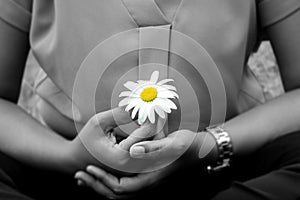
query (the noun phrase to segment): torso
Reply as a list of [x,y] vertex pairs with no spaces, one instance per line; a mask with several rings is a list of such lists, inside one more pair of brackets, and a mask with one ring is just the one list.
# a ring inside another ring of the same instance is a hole
[[[212,98],[211,93],[218,94],[209,89],[220,89],[221,86],[208,86],[205,82],[209,77],[204,73],[211,74],[211,68],[215,67],[220,74],[225,87],[226,103],[213,100],[217,104],[213,110],[215,116],[224,114],[226,118],[234,116],[238,113],[238,99],[243,77],[245,63],[256,42],[256,20],[255,1],[243,0],[239,1],[233,0],[157,0],[155,5],[150,3],[151,9],[143,6],[143,2],[148,3],[153,0],[140,0],[141,8],[135,7],[137,0],[114,0],[110,1],[102,0],[91,0],[87,1],[75,0],[69,0],[59,1],[52,0],[48,1],[34,1],[33,20],[31,31],[31,45],[35,56],[41,66],[52,81],[45,81],[48,86],[43,86],[37,91],[47,99],[49,104],[67,119],[73,120],[71,98],[80,115],[74,121],[85,123],[96,112],[104,111],[115,106],[119,100],[116,95],[125,89],[122,85],[127,80],[135,80],[141,78],[146,78],[150,71],[145,71],[142,76],[138,64],[157,62],[168,66],[168,69],[162,68],[163,79],[167,76],[175,79],[175,82],[181,101],[190,106],[184,106],[187,118],[193,119],[197,114],[193,113],[197,109],[193,107],[194,100],[190,97],[195,91],[200,112],[200,127],[204,127],[210,122],[212,113]],[[82,95],[74,95],[74,83],[78,82],[75,77],[80,69],[88,64],[98,64],[98,66],[90,66],[90,74],[86,73],[79,82],[86,83],[77,85],[75,91],[82,91]],[[129,46],[136,50],[123,56],[118,55],[110,65],[103,65],[103,58],[111,57],[124,47],[129,48]],[[104,43],[113,36],[128,30],[130,34],[121,34],[124,38],[118,42],[112,42],[113,46],[108,46],[101,50],[98,44]],[[137,50],[144,45],[150,45],[146,42],[152,42],[154,46],[161,46],[167,48],[170,54],[157,50]],[[170,34],[147,35],[147,28],[158,28],[170,29]],[[90,84],[95,84],[95,70],[102,70],[107,68],[97,87]],[[182,113],[176,111],[170,116],[171,126],[176,126]],[[189,44],[179,37],[171,31],[178,32],[200,47],[196,50]],[[210,68],[199,73],[188,61],[199,62],[203,68]],[[178,47],[186,50],[188,56],[183,58],[176,54]],[[187,80],[194,91],[188,91],[189,86],[181,83]],[[50,127],[56,127],[55,123],[48,119]],[[42,115],[50,115],[50,111],[45,112],[41,109]],[[212,123],[217,123],[221,118],[213,118]],[[94,112],[90,103],[95,101],[95,109]],[[51,95],[58,91],[61,95]],[[151,11],[156,5],[158,10]],[[222,107],[226,104],[225,113]],[[199,49],[200,55],[195,54]],[[215,85],[220,84],[216,79]],[[97,54],[100,55],[97,63]],[[95,91],[89,90],[96,87]],[[159,12],[163,16],[157,16]],[[220,96],[219,101],[224,100]],[[219,97],[215,94],[213,98]]]

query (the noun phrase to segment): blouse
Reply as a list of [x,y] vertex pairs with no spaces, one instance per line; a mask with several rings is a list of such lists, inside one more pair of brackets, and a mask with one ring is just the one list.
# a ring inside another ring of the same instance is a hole
[[[261,89],[254,76],[246,65],[248,57],[255,49],[260,40],[261,33],[267,28],[287,18],[295,12],[299,12],[300,0],[164,0],[62,0],[0,0],[0,18],[16,29],[29,35],[32,54],[37,64],[41,67],[41,71],[36,79],[36,92],[42,99],[41,110],[42,115],[48,115],[42,109],[45,105],[52,108],[66,119],[81,123],[86,122],[93,114],[116,106],[119,100],[118,95],[124,89],[123,84],[126,80],[149,79],[151,71],[159,70],[162,79],[168,77],[175,79],[174,85],[178,88],[180,109],[171,118],[174,124],[184,116],[187,126],[194,122],[200,121],[200,127],[204,127],[208,124],[220,122],[256,105],[264,102],[264,97]],[[50,127],[56,125],[49,122]]]

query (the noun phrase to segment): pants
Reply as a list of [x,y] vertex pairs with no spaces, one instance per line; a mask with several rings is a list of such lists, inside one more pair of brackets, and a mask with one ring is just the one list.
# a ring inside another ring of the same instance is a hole
[[[228,170],[218,174],[207,174],[203,167],[198,166],[191,169],[185,169],[175,174],[164,183],[154,189],[142,192],[136,199],[184,199],[203,199],[224,200],[228,199],[233,200],[258,200],[262,199],[275,200],[290,200],[300,199],[300,132],[289,134],[277,139],[251,155],[247,157],[235,159],[231,168]],[[99,199],[106,199],[98,195],[88,188],[77,187],[76,182],[71,176],[67,176],[56,172],[48,172],[28,167],[0,153],[0,200],[7,200],[54,199]]]

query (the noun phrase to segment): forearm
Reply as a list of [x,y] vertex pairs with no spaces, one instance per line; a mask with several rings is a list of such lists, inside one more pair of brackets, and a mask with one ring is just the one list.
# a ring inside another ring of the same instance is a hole
[[72,162],[72,158],[70,158],[71,141],[69,141],[43,126],[38,122],[26,113],[19,107],[16,104],[0,99],[0,111],[1,115],[0,126],[0,151],[22,162],[39,167],[55,170],[70,172],[74,171]]
[[225,123],[224,129],[228,131],[232,139],[235,156],[244,155],[252,152],[278,137],[295,131],[300,130],[300,88],[300,81],[299,77],[300,71],[300,58],[299,54],[300,50],[300,38],[298,37],[300,29],[300,12],[298,11],[288,16],[285,20],[281,20],[273,24],[266,28],[267,37],[270,39],[280,71],[284,87],[289,92],[273,100],[251,110],[232,119]]
[[234,153],[238,156],[248,154],[256,150],[261,147],[265,144],[273,140],[278,137],[295,131],[300,130],[300,89],[296,89],[283,95],[260,106],[254,108],[230,120],[224,124],[224,129],[227,130],[231,137],[234,148]]

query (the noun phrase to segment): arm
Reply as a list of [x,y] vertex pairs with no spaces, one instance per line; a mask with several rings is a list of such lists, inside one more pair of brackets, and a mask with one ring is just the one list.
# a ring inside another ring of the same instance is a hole
[[[286,19],[268,27],[267,31],[275,52],[281,71],[284,85],[287,92],[283,95],[273,100],[240,115],[235,117],[224,124],[224,128],[229,132],[234,146],[234,152],[237,156],[241,156],[249,154],[278,137],[295,131],[300,130],[300,66],[300,39],[299,35],[300,29],[300,12],[298,11],[290,16]],[[201,162],[206,163],[216,159],[217,155],[214,138],[209,134],[198,134],[185,130],[180,130],[171,134],[164,138],[159,140],[139,142],[133,145],[130,150],[131,156],[138,159],[160,159],[163,157],[172,157],[182,150],[186,150],[193,140],[190,150],[185,152],[188,156],[189,162],[185,159],[183,163],[184,166]],[[79,180],[95,189],[97,192],[99,189],[99,185],[110,188],[109,195],[116,198],[120,197],[124,194],[135,192],[148,187],[161,179],[174,170],[171,164],[166,168],[151,173],[141,174],[135,177],[124,177],[120,179],[114,176],[92,166],[87,168],[87,173],[83,172],[79,172],[76,177]],[[203,159],[199,159],[198,155],[200,146],[203,151]]]
[[23,72],[29,48],[28,34],[19,30],[8,24],[0,19],[0,42],[1,46],[0,53],[0,111],[1,115],[0,126],[0,150],[6,154],[13,157],[18,160],[25,161],[29,164],[40,166],[46,166],[50,168],[60,169],[65,171],[67,166],[66,155],[69,151],[68,149],[70,142],[64,139],[40,124],[23,111],[17,104]]
[[[29,48],[28,39],[27,34],[7,24],[0,19],[0,42],[1,46],[0,51],[0,125],[0,151],[18,160],[33,166],[70,173],[74,173],[76,170],[84,168],[88,164],[94,164],[103,167],[102,163],[92,156],[87,149],[92,149],[101,156],[112,155],[112,163],[119,164],[129,159],[127,154],[120,154],[119,148],[112,141],[108,140],[105,132],[108,128],[115,127],[119,124],[125,124],[132,121],[128,113],[121,108],[116,109],[114,115],[112,110],[99,113],[93,116],[86,124],[79,133],[77,137],[71,141],[67,140],[53,131],[43,126],[20,108],[16,103],[18,99],[23,71]],[[85,138],[86,141],[85,146],[82,142],[81,137]]]
[[267,33],[272,45],[279,65],[286,93],[279,97],[273,100],[253,109],[226,122],[224,127],[231,135],[235,153],[237,155],[242,155],[250,153],[265,144],[280,136],[296,131],[300,129],[300,69],[300,39],[299,35],[300,29],[300,12],[298,11],[283,20],[278,22],[270,26],[266,29]]
[[[268,26],[266,30],[270,39],[275,52],[278,63],[280,67],[284,85],[287,92],[279,97],[242,114],[235,117],[224,123],[224,129],[228,131],[232,139],[234,148],[234,152],[237,156],[251,153],[276,138],[295,131],[300,130],[300,61],[300,39],[299,35],[300,29],[300,12],[299,10],[289,15],[285,20],[279,21],[272,25]],[[172,140],[166,138],[156,141],[149,141],[137,143],[131,147],[131,154],[134,146],[145,147],[145,154],[140,157],[147,157],[146,153],[161,150],[166,147],[164,151],[176,151],[171,146],[183,146],[182,142],[178,145],[175,138]],[[204,149],[211,150],[214,145],[214,140],[210,134],[198,134],[197,137],[191,137],[196,139],[191,147],[192,152],[198,154],[199,148],[202,144]],[[205,156],[208,160],[213,159],[216,153],[215,151],[211,151],[210,156]],[[183,130],[179,130],[179,135],[194,135]],[[189,139],[184,143],[190,144]],[[174,137],[170,133],[169,138]],[[182,138],[178,137],[182,141],[186,136]],[[170,141],[175,141],[172,145]]]

